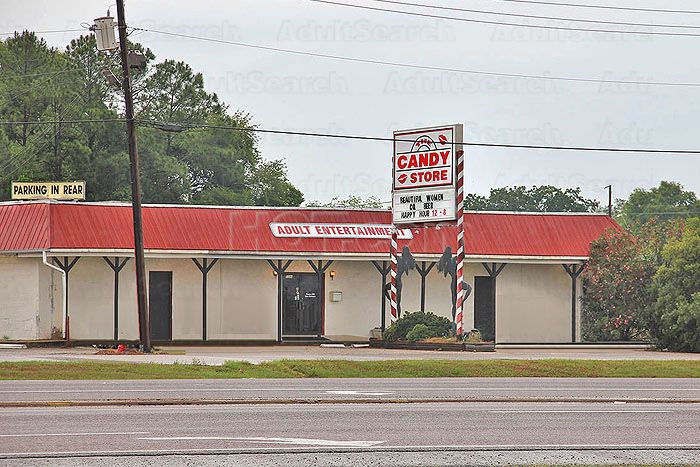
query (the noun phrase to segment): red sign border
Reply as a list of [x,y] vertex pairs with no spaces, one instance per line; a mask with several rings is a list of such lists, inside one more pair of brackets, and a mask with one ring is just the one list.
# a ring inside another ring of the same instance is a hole
[[[456,155],[454,138],[455,126],[451,126],[430,128],[432,127],[427,127],[423,129],[413,130],[406,132],[394,132],[393,150],[392,157],[392,192],[406,190],[418,190],[426,188],[447,187],[456,187],[456,162],[455,153]],[[452,166],[451,182],[428,185],[414,186],[397,188],[396,183],[396,143],[397,135],[401,136],[419,134],[428,131],[432,132],[437,131],[446,131],[448,130],[452,132],[451,150]]]

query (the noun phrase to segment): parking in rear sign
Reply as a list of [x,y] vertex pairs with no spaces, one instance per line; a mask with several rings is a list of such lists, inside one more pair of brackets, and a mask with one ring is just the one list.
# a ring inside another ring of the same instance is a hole
[[455,221],[457,215],[456,196],[457,178],[457,163],[456,152],[461,150],[463,128],[461,124],[447,126],[399,131],[394,132],[393,181],[392,212],[394,224],[413,224],[417,223]]

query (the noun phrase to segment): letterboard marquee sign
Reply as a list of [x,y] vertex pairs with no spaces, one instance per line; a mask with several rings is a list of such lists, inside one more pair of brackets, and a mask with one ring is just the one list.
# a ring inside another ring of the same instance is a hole
[[462,149],[463,128],[461,124],[446,126],[398,131],[394,132],[393,181],[392,212],[394,224],[414,224],[419,223],[452,221],[456,220],[457,214],[456,196],[457,178],[456,168],[457,162],[456,153]]
[[47,199],[68,200],[85,200],[85,181],[76,181],[74,182],[12,182],[12,199],[17,200]]

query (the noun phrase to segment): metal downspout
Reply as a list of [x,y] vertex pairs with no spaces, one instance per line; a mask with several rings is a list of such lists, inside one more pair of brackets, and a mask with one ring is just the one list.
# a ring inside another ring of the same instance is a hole
[[66,339],[67,317],[67,295],[66,291],[67,287],[67,277],[66,272],[62,269],[52,264],[48,260],[48,253],[45,249],[42,253],[43,264],[61,273],[62,277],[62,314],[63,318],[62,335],[63,339]]

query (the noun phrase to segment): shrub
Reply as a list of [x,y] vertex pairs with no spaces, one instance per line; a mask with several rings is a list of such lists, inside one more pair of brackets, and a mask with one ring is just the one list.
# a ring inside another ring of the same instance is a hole
[[438,316],[429,312],[417,312],[411,313],[407,312],[386,330],[383,335],[384,340],[391,341],[406,339],[409,332],[413,330],[416,325],[421,324],[425,325],[429,331],[429,335],[423,338],[438,337],[449,337],[452,331],[452,324],[450,320],[444,317]]
[[661,315],[661,321],[663,332],[660,341],[661,345],[671,350],[682,352],[700,352],[700,293],[695,293],[691,302],[682,301],[674,308],[667,311]]
[[639,239],[626,231],[608,231],[591,244],[590,260],[582,276],[587,291],[582,298],[582,333],[585,341],[630,340],[639,331],[629,324],[637,323],[645,307],[650,307],[654,301],[653,292],[650,286],[656,269],[655,264],[641,254],[642,245]]
[[654,278],[654,283],[658,296],[655,309],[659,325],[654,333],[663,347],[677,351],[700,351],[700,217],[688,220],[681,239],[669,241],[662,253],[664,262],[657,272]]
[[425,324],[419,323],[414,326],[406,335],[406,339],[411,342],[415,342],[421,340],[427,339],[433,337],[431,329]]

